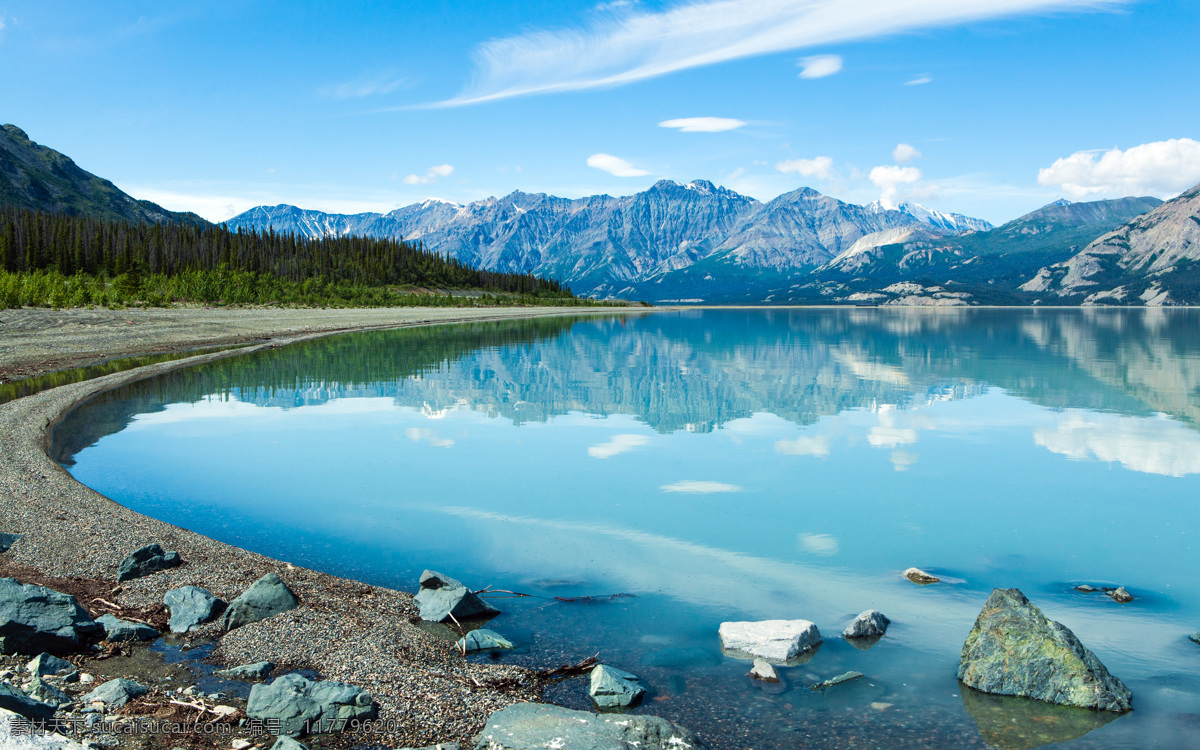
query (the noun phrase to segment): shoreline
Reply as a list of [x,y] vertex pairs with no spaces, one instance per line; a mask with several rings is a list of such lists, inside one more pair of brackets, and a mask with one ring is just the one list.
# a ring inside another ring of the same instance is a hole
[[[542,684],[536,673],[522,667],[468,662],[447,642],[417,627],[412,595],[303,568],[229,545],[132,511],[80,483],[49,456],[52,429],[75,407],[102,392],[181,368],[347,332],[523,318],[626,313],[606,308],[526,308],[431,310],[407,308],[387,321],[368,322],[361,318],[387,318],[373,311],[333,311],[336,324],[359,318],[357,325],[295,331],[315,321],[292,321],[291,329],[264,331],[255,337],[266,342],[153,364],[47,390],[0,405],[0,433],[6,437],[0,451],[0,531],[24,535],[0,559],[0,576],[9,568],[73,582],[91,594],[107,583],[113,591],[103,598],[139,614],[160,608],[165,591],[186,585],[198,585],[229,602],[265,573],[276,572],[301,600],[300,608],[224,633],[217,622],[169,639],[183,643],[220,639],[212,657],[230,666],[261,660],[275,662],[277,670],[312,669],[325,679],[360,685],[376,699],[382,724],[395,730],[359,739],[366,744],[381,743],[396,747],[417,747],[442,742],[469,742],[494,711],[515,703],[541,700]],[[116,566],[134,549],[155,542],[180,553],[187,564],[116,586]],[[134,355],[149,337],[132,343],[121,328],[131,311],[102,311],[112,320],[82,324],[102,330],[90,339],[98,348],[109,347],[107,359]],[[179,343],[178,320],[173,328],[156,339],[160,352],[169,347],[221,346],[221,342],[192,341]],[[77,311],[39,311],[28,316],[61,319]],[[229,310],[244,323],[261,324],[262,317]],[[59,339],[88,340],[87,331],[66,331]],[[24,367],[35,367],[49,358],[26,357]],[[0,352],[0,373],[10,363],[7,350]],[[75,355],[94,358],[97,348]],[[93,611],[95,600],[79,603]],[[96,662],[95,671],[103,672],[104,662]],[[50,320],[61,330],[64,321]]]

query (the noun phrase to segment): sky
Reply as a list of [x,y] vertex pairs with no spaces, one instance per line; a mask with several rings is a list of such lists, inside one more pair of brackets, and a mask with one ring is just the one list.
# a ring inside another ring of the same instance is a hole
[[285,203],[332,212],[386,211],[431,197],[465,203],[518,190],[570,197],[633,194],[660,180],[706,179],[763,201],[805,185],[852,203],[912,201],[1001,223],[1060,198],[1087,200],[1134,195],[1170,197],[1200,182],[1199,2],[1184,0],[595,0],[339,2],[80,2],[0,0],[0,117],[133,195],[219,222],[255,205]]

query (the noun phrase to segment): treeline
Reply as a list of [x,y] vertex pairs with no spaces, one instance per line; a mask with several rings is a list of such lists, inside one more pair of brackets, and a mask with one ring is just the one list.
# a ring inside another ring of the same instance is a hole
[[[232,231],[217,225],[141,224],[45,213],[7,207],[0,209],[0,272],[9,278],[0,292],[0,302],[12,307],[14,294],[26,305],[45,291],[72,305],[76,298],[92,297],[97,304],[158,295],[169,301],[248,303],[276,302],[306,304],[326,299],[357,304],[407,304],[393,300],[395,296],[429,297],[405,292],[404,288],[475,289],[497,294],[565,301],[577,299],[557,281],[524,274],[487,271],[429,251],[420,244],[360,237],[310,239],[271,231]],[[152,305],[163,300],[144,299]],[[55,285],[69,287],[55,291]]]

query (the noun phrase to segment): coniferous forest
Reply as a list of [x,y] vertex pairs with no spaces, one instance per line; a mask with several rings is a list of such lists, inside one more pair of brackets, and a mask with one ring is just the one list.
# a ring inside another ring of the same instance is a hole
[[266,231],[231,231],[222,226],[173,223],[135,223],[7,208],[0,208],[0,309],[29,305],[50,307],[152,305],[179,303],[234,304],[278,304],[336,306],[587,304],[557,282],[532,275],[481,270],[407,242],[359,237],[311,239]]

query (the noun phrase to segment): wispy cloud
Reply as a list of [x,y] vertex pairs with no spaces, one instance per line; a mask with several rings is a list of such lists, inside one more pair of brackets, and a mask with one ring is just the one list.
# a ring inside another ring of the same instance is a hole
[[932,82],[932,77],[927,74],[923,74],[904,83],[907,86],[915,86],[924,85]]
[[832,175],[833,167],[833,158],[826,156],[819,156],[812,159],[801,158],[781,161],[776,164],[776,170],[782,173],[796,173],[803,177],[814,177],[820,179],[827,179]]
[[896,146],[892,153],[893,160],[900,164],[906,164],[914,160],[922,157],[922,153],[917,149],[909,144],[901,143]]
[[662,486],[661,491],[672,493],[691,493],[695,494],[728,493],[741,492],[742,488],[738,485],[709,481],[686,480]]
[[389,73],[367,77],[332,85],[323,86],[317,91],[321,96],[337,99],[353,99],[385,94],[389,93],[403,87],[411,86],[415,82],[412,78]]
[[593,14],[588,22],[576,27],[534,31],[482,43],[474,52],[476,72],[472,85],[439,106],[457,106],[530,94],[568,91],[626,84],[678,71],[764,54],[877,37],[909,31],[1034,12],[1073,10],[1083,11],[1125,5],[1132,0],[913,0],[845,0],[835,3],[824,0],[685,0],[661,11],[625,9],[615,14]]
[[636,177],[646,175],[650,172],[635,167],[625,160],[618,157],[598,152],[587,159],[587,165],[619,177]]
[[440,178],[448,177],[453,173],[454,167],[449,164],[443,164],[434,166],[429,168],[424,175],[411,174],[403,178],[403,182],[410,185],[427,184],[435,181]]
[[797,65],[802,68],[799,77],[806,79],[816,79],[833,75],[841,71],[843,67],[843,59],[837,55],[819,55],[802,58]]
[[649,438],[643,435],[635,434],[620,434],[615,436],[608,442],[591,446],[587,449],[588,455],[595,458],[606,459],[635,449],[649,443]]
[[1081,151],[1057,160],[1049,167],[1039,170],[1038,183],[1044,186],[1056,186],[1073,199],[1096,197],[1122,197],[1130,195],[1153,195],[1168,197],[1187,189],[1200,182],[1200,143],[1190,138],[1181,138],[1143,144],[1126,150],[1116,149],[1101,152]]
[[714,117],[695,117],[666,120],[658,123],[659,127],[678,129],[682,132],[703,132],[708,133],[729,131],[743,127],[748,123],[737,119]]

